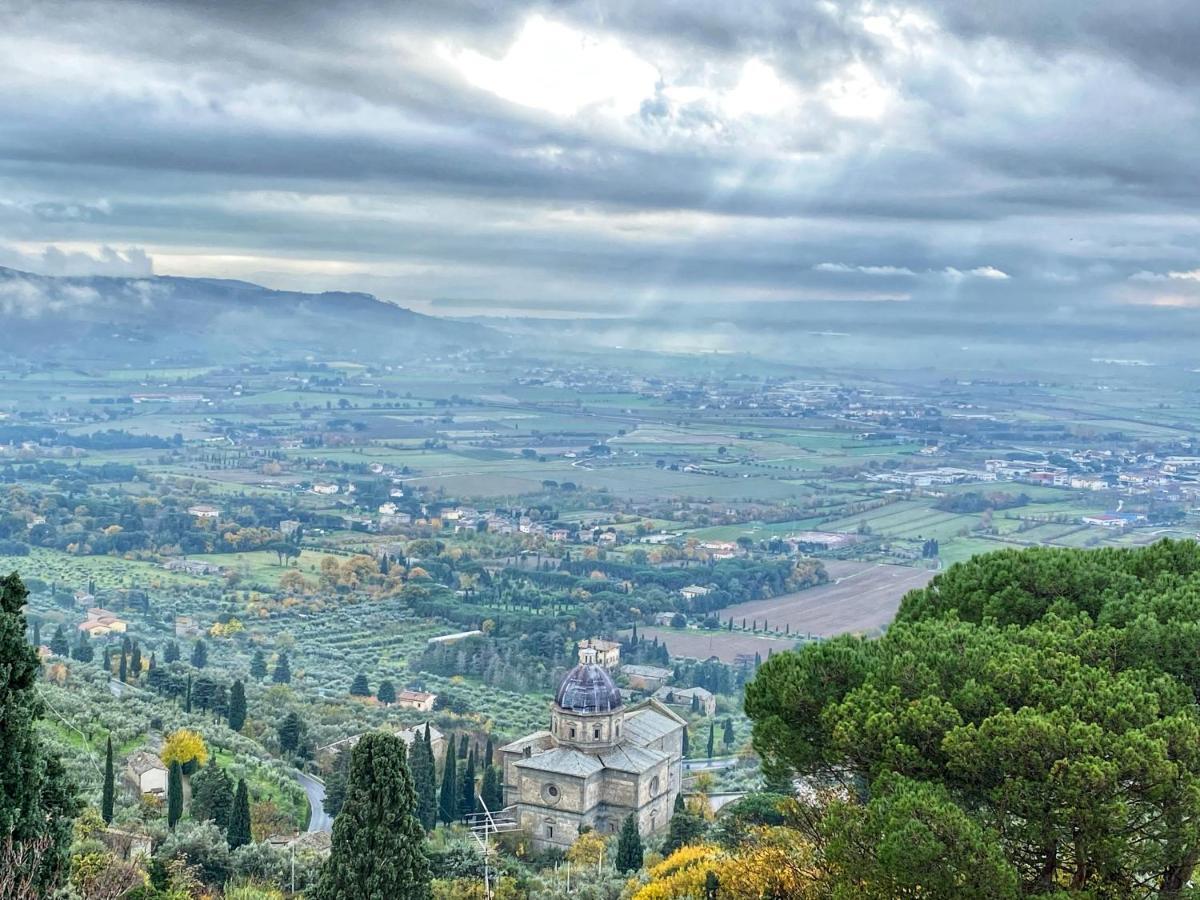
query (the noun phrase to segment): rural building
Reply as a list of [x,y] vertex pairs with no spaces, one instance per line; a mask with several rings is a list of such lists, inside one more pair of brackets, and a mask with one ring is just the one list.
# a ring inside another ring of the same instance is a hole
[[202,636],[203,630],[193,617],[185,615],[176,615],[174,622],[174,632],[177,637],[188,638]]
[[169,560],[164,564],[164,568],[169,571],[178,572],[195,576],[218,575],[222,573],[222,568],[215,564],[204,561],[178,558]]
[[87,619],[78,626],[78,630],[86,633],[91,637],[100,637],[113,633],[126,633],[128,624],[116,614],[100,607],[93,607],[88,610]]
[[278,529],[283,537],[288,537],[292,535],[301,527],[301,522],[294,520],[281,520]]
[[655,666],[641,665],[627,665],[622,668],[622,672],[626,678],[631,688],[649,692],[656,691],[670,680],[673,676],[672,670]]
[[337,494],[339,490],[339,485],[332,483],[314,483],[311,488],[312,493],[323,495],[332,495]]
[[206,504],[198,504],[189,507],[187,512],[195,518],[204,519],[217,519],[220,515],[220,511],[217,507]]
[[532,835],[536,849],[568,848],[586,826],[605,836],[615,834],[629,815],[633,815],[643,836],[658,833],[668,824],[682,780],[682,744],[686,720],[653,698],[626,708],[608,670],[596,663],[592,650],[584,649],[584,661],[571,670],[560,685],[550,708],[550,730],[532,733],[499,749],[506,805],[514,808],[517,822]]
[[800,550],[833,550],[854,544],[857,540],[857,536],[853,533],[839,532],[803,531],[785,538],[785,542],[795,551]]
[[657,625],[664,627],[673,627],[677,618],[681,619],[685,626],[688,619],[682,613],[670,611],[655,613],[654,620]]
[[168,770],[160,758],[155,754],[145,750],[139,750],[128,759],[125,769],[125,781],[134,792],[140,795],[144,794],[165,795],[167,791]]
[[587,650],[593,651],[596,663],[610,670],[617,668],[620,664],[620,655],[621,643],[594,638],[579,640],[578,645],[580,662],[582,662]]
[[87,591],[81,590],[75,592],[73,596],[75,604],[81,606],[89,606],[95,603],[96,598],[93,594]]
[[437,698],[436,694],[421,691],[403,690],[397,694],[396,702],[398,706],[428,712],[432,711]]
[[712,693],[703,687],[684,688],[676,688],[664,686],[654,693],[654,698],[669,706],[689,709],[693,709],[693,697],[696,702],[697,710],[707,717],[713,716],[716,711],[716,698]]
[[686,600],[691,601],[708,594],[712,589],[697,585],[690,585],[680,589],[680,594]]

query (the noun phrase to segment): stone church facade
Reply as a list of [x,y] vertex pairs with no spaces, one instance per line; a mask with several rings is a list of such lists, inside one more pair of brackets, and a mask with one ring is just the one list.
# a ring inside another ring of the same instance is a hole
[[686,721],[661,702],[651,699],[626,707],[608,671],[597,663],[593,652],[583,648],[580,663],[563,679],[550,709],[550,730],[535,732],[500,748],[506,806],[513,807],[518,823],[531,834],[538,849],[569,847],[585,825],[604,835],[617,833],[628,815],[635,814],[642,835],[649,835],[666,828],[681,786],[683,738]]

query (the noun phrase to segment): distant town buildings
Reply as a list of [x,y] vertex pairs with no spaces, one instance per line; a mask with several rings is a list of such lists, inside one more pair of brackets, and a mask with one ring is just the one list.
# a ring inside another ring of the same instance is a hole
[[620,664],[621,643],[594,638],[579,640],[578,645],[579,657],[581,664],[585,657],[590,655],[598,665],[610,670],[616,669]]
[[104,636],[113,633],[125,633],[127,629],[127,623],[116,614],[101,607],[93,607],[88,610],[87,619],[78,626],[78,630],[85,633],[94,638]]

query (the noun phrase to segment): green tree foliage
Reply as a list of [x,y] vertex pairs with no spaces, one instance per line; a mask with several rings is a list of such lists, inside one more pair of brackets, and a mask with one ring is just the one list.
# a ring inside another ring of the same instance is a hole
[[707,758],[711,759],[714,755],[715,743],[715,721],[710,721],[710,729],[707,740],[706,752]]
[[51,639],[49,646],[52,652],[56,655],[61,657],[65,657],[69,656],[70,650],[68,639],[63,626],[60,623],[57,627]]
[[735,742],[735,737],[732,719],[727,717],[723,726],[723,745],[728,750]]
[[105,824],[111,824],[114,813],[115,785],[112,741],[111,735],[107,738],[106,747],[106,759],[102,787],[101,815]]
[[202,639],[195,641],[191,657],[191,662],[192,666],[199,669],[203,668],[207,665],[208,655],[207,645]]
[[[879,641],[839,639],[770,657],[747,688],[745,708],[753,721],[753,742],[768,769],[813,773],[836,771],[855,777],[874,803],[838,833],[847,840],[866,833],[871,859],[843,855],[846,870],[868,874],[880,897],[916,875],[900,866],[922,858],[922,848],[959,841],[990,870],[989,883],[1000,890],[1006,865],[1023,893],[1063,890],[1082,896],[1181,896],[1200,858],[1200,666],[1200,548],[1192,542],[1164,542],[1137,550],[1074,551],[1045,548],[988,554],[954,566],[904,599],[895,624]],[[896,810],[920,810],[933,835],[911,833]],[[972,884],[949,864],[941,876]]]
[[250,676],[260,680],[266,677],[267,673],[267,668],[265,655],[261,649],[256,649],[252,657],[249,669]]
[[190,811],[192,818],[198,821],[213,821],[223,833],[229,826],[234,799],[234,785],[228,774],[216,764],[215,757],[191,778],[191,802]]
[[449,824],[457,820],[459,808],[459,792],[457,788],[457,763],[455,742],[453,736],[449,734],[444,758],[441,788],[439,795],[439,817],[444,823]]
[[[51,895],[64,870],[72,819],[79,807],[58,758],[43,750],[34,727],[43,710],[35,687],[40,667],[36,651],[26,642],[26,626],[22,611],[28,593],[16,573],[0,579],[0,842],[12,838],[14,850],[22,855],[17,878],[28,879],[41,895]],[[10,858],[8,865],[17,868]]]
[[136,682],[142,670],[142,654],[138,643],[135,639],[132,644],[129,668],[134,680]]
[[325,811],[329,816],[334,817],[339,813],[343,805],[348,784],[350,765],[350,754],[348,750],[341,750],[334,758],[331,770],[325,779],[325,793],[323,805]]
[[228,726],[235,731],[240,731],[245,723],[247,712],[246,697],[243,681],[235,680],[230,688],[228,715]]
[[706,826],[702,817],[688,810],[681,794],[677,796],[673,813],[669,823],[667,835],[664,842],[663,855],[668,855],[683,846],[699,842],[705,831]]
[[85,632],[80,631],[76,645],[72,651],[72,658],[78,661],[85,662],[91,662],[94,658],[94,650]]
[[278,739],[281,753],[285,755],[293,755],[297,753],[300,747],[303,733],[303,722],[295,711],[290,711],[278,725]]
[[239,779],[233,801],[227,832],[227,841],[230,849],[234,850],[251,842],[251,820],[248,788],[245,779]]
[[480,794],[488,809],[494,813],[503,808],[503,790],[498,767],[490,765],[485,768],[481,783]]
[[624,821],[619,834],[617,852],[615,863],[617,870],[623,873],[632,873],[638,871],[641,867],[643,862],[644,850],[642,841],[635,816],[631,813]]
[[164,648],[164,662],[169,663],[179,661],[181,657],[181,651],[178,642],[174,641],[168,641]]
[[365,674],[359,672],[355,677],[350,688],[350,693],[352,696],[369,697],[371,694],[367,678]]
[[476,794],[476,757],[473,749],[468,756],[459,788],[460,794],[459,812],[461,818],[465,819],[474,813],[477,805]]
[[407,763],[404,743],[394,736],[379,732],[365,735],[352,750],[350,776],[346,800],[333,826],[332,851],[314,895],[319,900],[357,900],[368,897],[392,897],[410,900],[427,900],[431,896],[429,864],[423,851],[424,831],[416,816],[416,797]]
[[128,673],[127,662],[128,658],[124,652],[122,652],[119,657],[118,670],[118,680],[122,683],[126,683],[128,679]]
[[291,680],[291,676],[289,660],[286,651],[281,651],[278,656],[272,675],[272,681],[277,684],[288,684]]
[[376,696],[379,702],[388,705],[395,703],[396,699],[396,692],[394,684],[389,680],[385,680],[380,683]]
[[417,800],[416,816],[427,832],[435,827],[438,809],[437,794],[436,767],[432,749],[430,730],[427,722],[423,737],[413,742],[409,759],[409,764]]
[[169,767],[168,782],[168,808],[167,821],[169,829],[174,829],[183,814],[183,783],[182,768],[178,762],[172,762]]

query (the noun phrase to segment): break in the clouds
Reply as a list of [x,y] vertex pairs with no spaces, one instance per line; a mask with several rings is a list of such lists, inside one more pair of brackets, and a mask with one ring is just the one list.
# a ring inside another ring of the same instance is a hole
[[602,311],[650,304],[790,301],[925,301],[986,310],[1190,305],[1200,297],[1200,163],[1192,150],[1200,136],[1200,8],[1189,0],[1152,0],[1135,11],[1119,0],[820,2],[439,0],[435,3],[176,0],[76,2],[8,0],[0,15],[0,263],[55,274],[183,274],[246,278],[286,288],[367,290],[407,304],[469,301],[473,308]]

